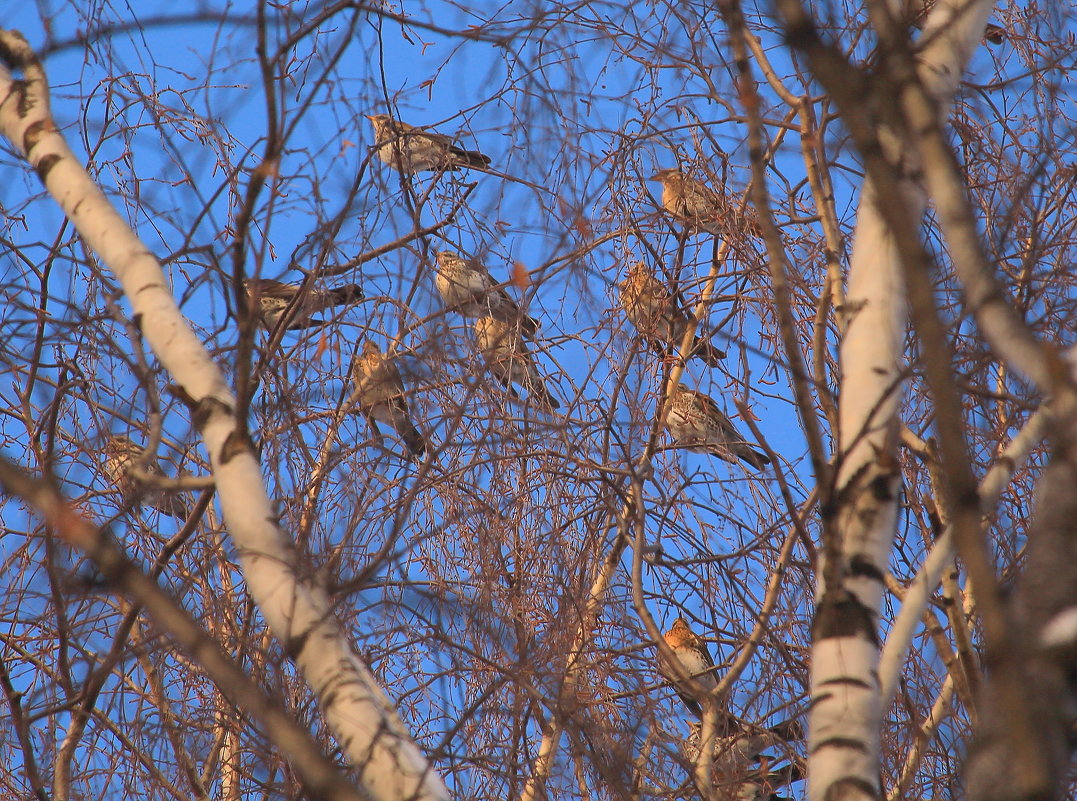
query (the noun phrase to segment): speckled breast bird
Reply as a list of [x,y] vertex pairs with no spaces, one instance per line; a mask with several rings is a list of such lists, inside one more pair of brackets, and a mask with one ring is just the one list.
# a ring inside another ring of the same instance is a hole
[[[285,283],[271,279],[249,278],[243,281],[249,303],[258,314],[263,327],[271,331],[275,328],[285,311],[302,288],[299,284]],[[364,293],[358,285],[350,284],[327,290],[323,290],[307,287],[302,298],[297,302],[287,326],[288,331],[325,325],[325,321],[310,316],[333,306],[355,303],[364,298]]]
[[662,204],[664,208],[692,229],[699,229],[715,235],[728,237],[735,240],[742,239],[747,235],[755,237],[762,236],[757,219],[749,214],[739,212],[728,200],[700,181],[684,174],[675,168],[667,168],[659,171],[648,179],[662,183]]
[[[628,318],[647,342],[658,352],[665,352],[680,345],[691,318],[683,310],[668,288],[657,279],[641,260],[630,267],[626,280],[619,285],[619,301]],[[695,340],[690,356],[702,359],[709,366],[718,366],[725,353],[700,335],[704,332],[697,327]]]
[[[666,643],[674,653],[686,673],[702,688],[707,691],[713,691],[717,686],[713,659],[703,639],[693,632],[682,617],[678,617],[670,628],[663,636]],[[677,677],[673,670],[660,655],[659,662],[660,672],[671,684],[687,707],[697,716],[702,716],[702,707],[696,695],[690,692],[691,688]]]
[[497,283],[482,264],[450,251],[437,251],[435,255],[436,263],[436,286],[445,304],[470,317],[480,317],[489,316],[505,322],[517,323],[524,335],[534,337],[539,325],[538,321],[526,315],[505,289]]
[[355,387],[354,396],[361,410],[366,416],[375,434],[381,434],[376,423],[381,422],[389,425],[400,434],[413,457],[420,458],[427,450],[427,443],[412,421],[406,398],[406,391],[399,371],[394,362],[383,354],[379,347],[370,339],[364,343],[361,355],[356,361],[353,377]]
[[534,362],[533,356],[523,340],[519,326],[514,322],[507,322],[491,317],[480,317],[475,322],[475,330],[479,349],[491,374],[507,387],[514,398],[519,396],[513,387],[513,383],[523,386],[532,397],[551,410],[558,408],[559,403],[550,393]]
[[695,179],[685,175],[675,168],[666,168],[652,175],[649,180],[660,182],[662,186],[662,205],[669,212],[690,225],[714,233],[721,233],[720,217],[727,209],[728,204],[723,202],[719,195],[706,185]]
[[460,148],[451,137],[413,126],[384,114],[366,115],[373,125],[378,155],[382,161],[399,171],[410,174],[421,171],[452,171],[462,168],[486,168],[490,163],[491,159],[480,152]]
[[679,384],[666,404],[665,424],[677,445],[698,453],[708,453],[731,463],[741,460],[758,469],[770,463],[770,459],[750,445],[740,436],[730,420],[719,408],[713,399],[700,392]]
[[[181,520],[185,520],[188,514],[186,503],[177,495],[160,488],[156,488],[147,483],[140,483],[131,472],[136,462],[142,459],[146,450],[123,435],[116,434],[109,437],[104,446],[105,459],[103,463],[104,471],[109,480],[120,492],[125,504],[134,505],[146,504],[152,508]],[[147,459],[144,464],[144,471],[151,476],[165,477],[165,473],[155,459]]]

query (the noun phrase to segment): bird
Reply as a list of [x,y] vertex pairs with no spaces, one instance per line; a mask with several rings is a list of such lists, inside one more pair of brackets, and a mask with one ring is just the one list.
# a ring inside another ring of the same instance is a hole
[[770,463],[770,458],[747,443],[738,433],[730,420],[719,408],[713,399],[703,393],[678,384],[666,403],[664,422],[678,447],[685,447],[694,452],[711,454],[735,465],[738,459],[758,469]]
[[378,155],[382,161],[401,172],[410,174],[422,171],[454,171],[461,168],[485,169],[492,160],[480,152],[460,148],[451,137],[417,127],[383,114],[366,115],[373,125]]
[[518,322],[522,333],[531,337],[535,335],[539,326],[538,321],[525,314],[504,288],[497,283],[482,264],[472,259],[467,259],[452,251],[435,251],[436,275],[435,284],[444,302],[467,317],[479,317],[490,316],[505,322]]
[[294,305],[295,310],[288,320],[287,330],[297,330],[325,325],[325,321],[310,315],[335,306],[355,303],[364,298],[363,289],[357,285],[351,284],[327,290],[322,290],[265,278],[246,278],[243,282],[251,308],[255,310],[264,328],[271,331],[276,327],[285,311],[302,290],[303,295]]
[[[715,668],[713,659],[706,644],[701,637],[692,631],[683,617],[678,617],[670,629],[663,634],[663,638],[678,660],[683,670],[698,686],[709,693],[717,687],[718,682],[714,672]],[[697,696],[689,685],[660,657],[660,672],[671,684],[680,698],[693,714],[702,718],[702,708]]]
[[514,322],[509,322],[488,316],[477,318],[474,324],[479,350],[485,359],[489,370],[498,380],[506,386],[514,398],[519,396],[511,384],[515,383],[525,387],[530,395],[536,398],[550,410],[558,408],[559,404],[547,389],[544,379],[535,365],[533,357],[522,338],[520,326]]
[[[619,301],[627,316],[645,340],[657,351],[661,353],[674,346],[680,346],[691,319],[683,310],[668,288],[656,278],[643,262],[639,261],[630,267],[626,280],[619,284]],[[698,330],[690,356],[700,358],[709,366],[718,366],[725,353],[710,342],[700,336]]]
[[375,434],[381,434],[376,423],[381,422],[392,426],[400,435],[414,458],[421,458],[427,449],[427,443],[412,421],[406,398],[406,391],[399,371],[395,363],[384,354],[375,342],[369,339],[364,342],[361,355],[356,361],[353,373],[354,390],[353,398],[357,400],[360,409],[366,416]]
[[757,237],[762,235],[757,219],[737,210],[728,200],[700,181],[685,174],[675,168],[667,168],[659,171],[647,179],[662,183],[662,204],[665,209],[693,229],[699,229],[715,235],[727,235],[742,238],[745,232]]
[[105,458],[103,464],[105,473],[112,483],[120,492],[125,504],[135,506],[144,502],[152,508],[181,520],[186,520],[188,513],[187,505],[181,497],[164,489],[153,487],[149,481],[143,483],[131,472],[138,466],[151,477],[164,477],[165,473],[154,458],[147,458],[145,450],[125,435],[115,434],[109,436],[104,446]]

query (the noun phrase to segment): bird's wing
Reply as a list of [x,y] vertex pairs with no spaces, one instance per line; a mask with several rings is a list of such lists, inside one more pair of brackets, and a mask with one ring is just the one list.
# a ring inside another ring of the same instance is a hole
[[696,390],[681,388],[692,393],[706,415],[716,421],[723,434],[732,439],[740,440],[741,438],[729,418],[720,408],[714,400],[709,396]]
[[294,284],[290,284],[270,279],[259,279],[256,283],[252,283],[250,288],[253,293],[258,295],[263,298],[272,299],[279,299],[288,301],[299,291],[299,286]]
[[453,137],[427,129],[419,129],[412,127],[411,130],[404,132],[411,136],[417,138],[425,138],[433,144],[447,148],[457,148],[456,141]]
[[[508,293],[504,287],[499,287],[494,291],[489,294],[492,307],[500,311],[506,312],[514,316],[518,316],[521,312],[518,304]],[[491,286],[493,286],[491,278]]]

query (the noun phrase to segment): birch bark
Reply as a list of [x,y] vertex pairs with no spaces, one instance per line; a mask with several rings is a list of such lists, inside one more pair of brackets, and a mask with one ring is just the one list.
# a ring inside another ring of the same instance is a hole
[[[878,672],[880,653],[878,619],[889,555],[895,534],[898,487],[896,452],[902,394],[903,348],[907,319],[903,268],[894,237],[880,212],[880,203],[902,202],[910,219],[921,219],[927,203],[923,190],[912,177],[901,178],[897,197],[879,198],[874,182],[866,180],[859,208],[850,265],[846,309],[848,326],[840,347],[841,380],[837,472],[834,509],[825,512],[831,517],[816,597],[811,676],[812,698],[809,741],[809,796],[814,799],[866,799],[879,797],[879,741],[883,704]],[[940,116],[947,115],[957,83],[985,26],[990,3],[938,2],[926,23],[918,66],[919,77],[937,103]],[[790,28],[808,21],[799,3],[780,4]],[[827,75],[818,75],[828,89]]]

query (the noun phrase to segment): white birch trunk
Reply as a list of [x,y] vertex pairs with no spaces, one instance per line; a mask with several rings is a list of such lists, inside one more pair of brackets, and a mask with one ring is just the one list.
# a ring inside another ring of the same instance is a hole
[[[817,609],[813,632],[809,750],[809,797],[814,800],[879,798],[879,735],[883,710],[879,681],[878,617],[897,518],[897,473],[896,452],[906,316],[903,271],[893,240],[878,211],[873,183],[866,181],[861,199],[851,259],[846,311],[849,324],[839,352],[842,371],[839,422],[840,468],[835,492],[840,504],[835,521],[840,565],[823,565],[817,590]],[[957,82],[984,29],[991,4],[982,2],[972,6],[961,0],[939,0],[925,26],[924,40],[930,42],[921,56],[920,77],[947,114]],[[884,202],[904,202],[913,217],[922,217],[926,203],[922,188],[907,182],[902,198],[886,198]]]
[[8,68],[0,63],[0,130],[27,159],[89,247],[114,272],[132,306],[133,318],[161,363],[191,399],[192,418],[208,449],[225,525],[237,547],[247,586],[269,625],[316,694],[320,707],[342,748],[359,770],[362,786],[372,800],[448,799],[445,787],[406,732],[392,704],[356,655],[318,587],[296,575],[292,543],[277,526],[253,448],[243,437],[235,415],[234,398],[221,373],[179,311],[159,263],[104,196],[66,144],[51,118],[44,72],[21,34],[0,30],[0,59],[12,69],[22,70],[23,80],[14,80]]

